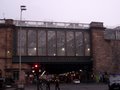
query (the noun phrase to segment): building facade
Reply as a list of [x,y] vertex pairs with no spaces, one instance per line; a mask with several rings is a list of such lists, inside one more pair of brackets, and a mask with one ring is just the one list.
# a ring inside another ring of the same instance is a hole
[[15,20],[8,19],[4,20],[0,20],[0,75],[6,77],[4,76],[9,76],[16,77],[19,75],[20,59],[21,57],[21,69],[27,73],[31,72],[32,67],[35,63],[39,64],[41,69],[44,70],[48,71],[50,73],[62,73],[70,71],[82,70],[86,72],[87,73],[97,73],[101,72],[114,73],[120,73],[120,30],[119,28],[109,29],[105,27],[104,27],[102,22],[91,22],[90,24],[76,23],[53,22],[49,22],[29,21],[21,21]]

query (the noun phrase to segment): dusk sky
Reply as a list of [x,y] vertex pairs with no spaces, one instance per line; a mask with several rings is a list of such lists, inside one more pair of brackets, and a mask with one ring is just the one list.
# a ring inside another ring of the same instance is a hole
[[104,22],[104,25],[107,26],[120,26],[120,0],[0,0],[0,19],[6,18],[7,19],[15,19],[19,20],[20,18],[20,5],[26,5],[27,10],[23,12],[22,17],[23,15],[23,20],[43,21],[67,22],[82,23],[89,23],[93,21],[102,22]]

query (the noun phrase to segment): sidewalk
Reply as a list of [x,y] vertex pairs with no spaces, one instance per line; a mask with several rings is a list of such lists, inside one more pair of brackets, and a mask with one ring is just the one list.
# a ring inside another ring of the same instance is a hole
[[[107,84],[99,84],[93,83],[95,84],[91,83],[93,84],[86,84],[88,83],[84,84],[86,83],[82,83],[80,84],[60,84],[60,90],[108,90],[108,88]],[[37,90],[37,86],[35,85],[28,85],[30,86],[26,86],[25,89],[26,90]],[[55,90],[55,87],[53,83],[50,87],[50,90]],[[47,87],[43,86],[42,90],[46,90],[46,88]],[[41,90],[40,88],[39,90]]]

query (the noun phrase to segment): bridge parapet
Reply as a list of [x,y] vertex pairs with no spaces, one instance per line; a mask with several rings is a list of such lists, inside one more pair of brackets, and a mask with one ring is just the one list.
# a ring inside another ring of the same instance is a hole
[[[90,25],[86,23],[77,23],[63,22],[57,22],[43,21],[30,21],[24,20],[26,21],[21,20],[23,21],[17,20],[13,20],[13,24],[17,26],[33,27],[45,27],[58,28],[67,28],[80,29],[89,29]],[[0,19],[0,24],[4,24],[8,22],[6,21],[10,21],[7,19]]]
[[14,20],[14,24],[17,26],[21,26],[32,27],[49,27],[53,28],[51,27],[56,28],[69,28],[82,29],[88,29],[89,28],[89,24],[83,23],[76,23],[62,22],[53,22],[39,21],[24,21]]
[[4,24],[5,23],[5,19],[0,19],[0,24]]

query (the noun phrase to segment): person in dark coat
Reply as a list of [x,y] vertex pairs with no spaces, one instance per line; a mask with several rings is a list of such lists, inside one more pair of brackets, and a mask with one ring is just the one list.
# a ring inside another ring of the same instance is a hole
[[48,79],[46,82],[47,87],[46,85],[46,90],[50,90],[50,81]]
[[59,84],[59,80],[58,77],[55,81],[55,90],[60,90]]

